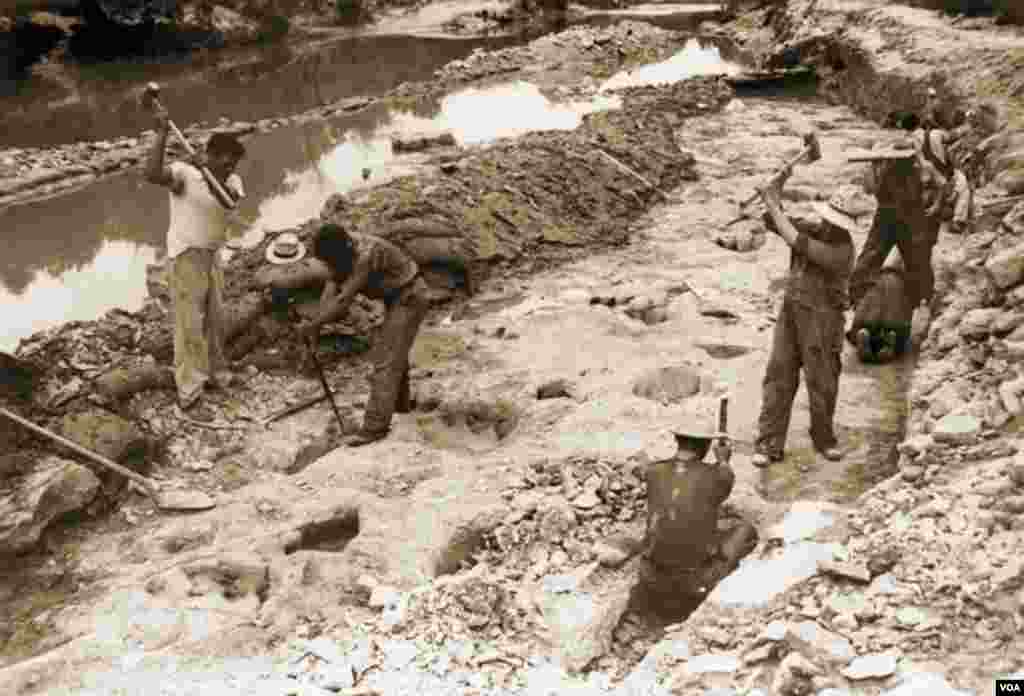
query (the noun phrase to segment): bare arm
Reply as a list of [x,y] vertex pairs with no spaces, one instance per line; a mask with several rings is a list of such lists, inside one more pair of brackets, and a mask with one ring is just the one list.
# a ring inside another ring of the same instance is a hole
[[773,220],[779,235],[792,248],[803,254],[814,264],[836,273],[842,273],[849,270],[853,257],[853,249],[851,244],[827,244],[813,239],[799,232],[782,210],[777,190],[770,189],[765,191],[763,196],[767,209]]
[[[359,256],[352,273],[343,284],[338,292],[329,297],[322,296],[320,304],[319,316],[311,322],[317,329],[325,324],[335,321],[345,314],[355,296],[366,284],[369,278],[370,271],[368,259],[364,256]],[[324,296],[333,284],[332,280],[325,289]]]
[[168,188],[175,194],[180,194],[184,188],[184,181],[174,175],[166,164],[164,158],[169,130],[169,121],[165,111],[159,106],[156,113],[157,127],[156,131],[157,135],[153,148],[150,153],[145,174],[145,178],[148,182]]

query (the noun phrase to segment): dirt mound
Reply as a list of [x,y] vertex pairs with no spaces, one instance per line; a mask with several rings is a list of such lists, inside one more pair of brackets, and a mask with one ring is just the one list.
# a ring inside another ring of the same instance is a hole
[[[677,149],[672,131],[686,116],[719,109],[731,98],[731,90],[715,78],[699,78],[661,89],[637,88],[622,91],[622,109],[591,114],[576,131],[531,133],[520,139],[465,154],[442,179],[425,176],[402,177],[349,199],[334,197],[322,213],[321,218],[341,223],[355,233],[375,233],[402,225],[414,230],[418,220],[427,236],[434,228],[460,235],[479,269],[479,281],[495,270],[529,272],[571,255],[571,250],[621,244],[628,239],[628,223],[657,201],[661,191],[675,188],[680,182],[697,179],[694,157]],[[228,299],[237,299],[252,287],[252,278],[263,265],[267,240],[233,260],[226,273]],[[313,220],[296,231],[308,242],[317,224]]]

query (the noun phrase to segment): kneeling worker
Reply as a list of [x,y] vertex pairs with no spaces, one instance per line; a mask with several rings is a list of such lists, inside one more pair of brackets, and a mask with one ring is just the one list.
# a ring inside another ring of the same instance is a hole
[[304,340],[316,340],[321,326],[343,317],[357,293],[385,302],[387,312],[380,333],[380,345],[374,347],[373,372],[370,381],[371,392],[365,411],[362,429],[346,441],[349,446],[360,446],[385,438],[389,431],[394,411],[407,412],[410,408],[409,377],[409,353],[429,306],[428,288],[421,277],[418,265],[410,256],[386,240],[370,235],[350,235],[338,224],[325,224],[316,232],[311,252],[331,269],[333,278],[325,285],[317,318],[300,325],[300,332]]
[[902,261],[897,249],[893,249],[872,286],[857,305],[851,327],[846,337],[856,348],[861,361],[867,363],[886,363],[905,353],[910,348],[914,307],[907,292]]

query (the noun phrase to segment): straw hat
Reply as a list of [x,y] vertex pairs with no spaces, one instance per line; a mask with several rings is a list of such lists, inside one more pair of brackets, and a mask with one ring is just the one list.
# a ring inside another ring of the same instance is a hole
[[304,258],[307,252],[305,244],[301,242],[296,234],[292,233],[282,233],[267,246],[266,253],[266,260],[273,264],[287,264],[296,262]]
[[814,208],[819,215],[827,221],[851,233],[856,233],[860,231],[857,219],[871,212],[870,204],[863,193],[856,186],[844,185],[837,190],[827,202],[814,202]]

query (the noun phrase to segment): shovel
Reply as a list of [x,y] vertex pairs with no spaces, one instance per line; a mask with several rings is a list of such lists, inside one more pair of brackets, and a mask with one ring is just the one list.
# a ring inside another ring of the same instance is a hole
[[[237,204],[234,198],[224,187],[212,172],[206,167],[201,167],[200,172],[217,200],[225,209],[234,210]],[[156,83],[148,83],[142,96],[143,105],[154,107],[159,104],[160,86]],[[188,140],[173,121],[168,120],[168,124],[171,130],[185,149],[189,156],[195,156],[195,151]]]
[[316,356],[316,347],[311,339],[306,339],[306,346],[310,358],[317,371],[321,383],[324,390],[324,396],[329,400],[338,423],[341,432],[344,433],[345,427],[342,418],[338,409],[334,395],[326,379],[326,376],[322,366]]
[[55,434],[5,409],[0,407],[0,414],[36,433],[44,436],[86,457],[99,464],[128,478],[140,486],[145,494],[152,499],[159,509],[170,511],[198,511],[212,509],[217,505],[210,497],[200,491],[160,491],[155,483],[133,471],[83,447],[72,441]]

